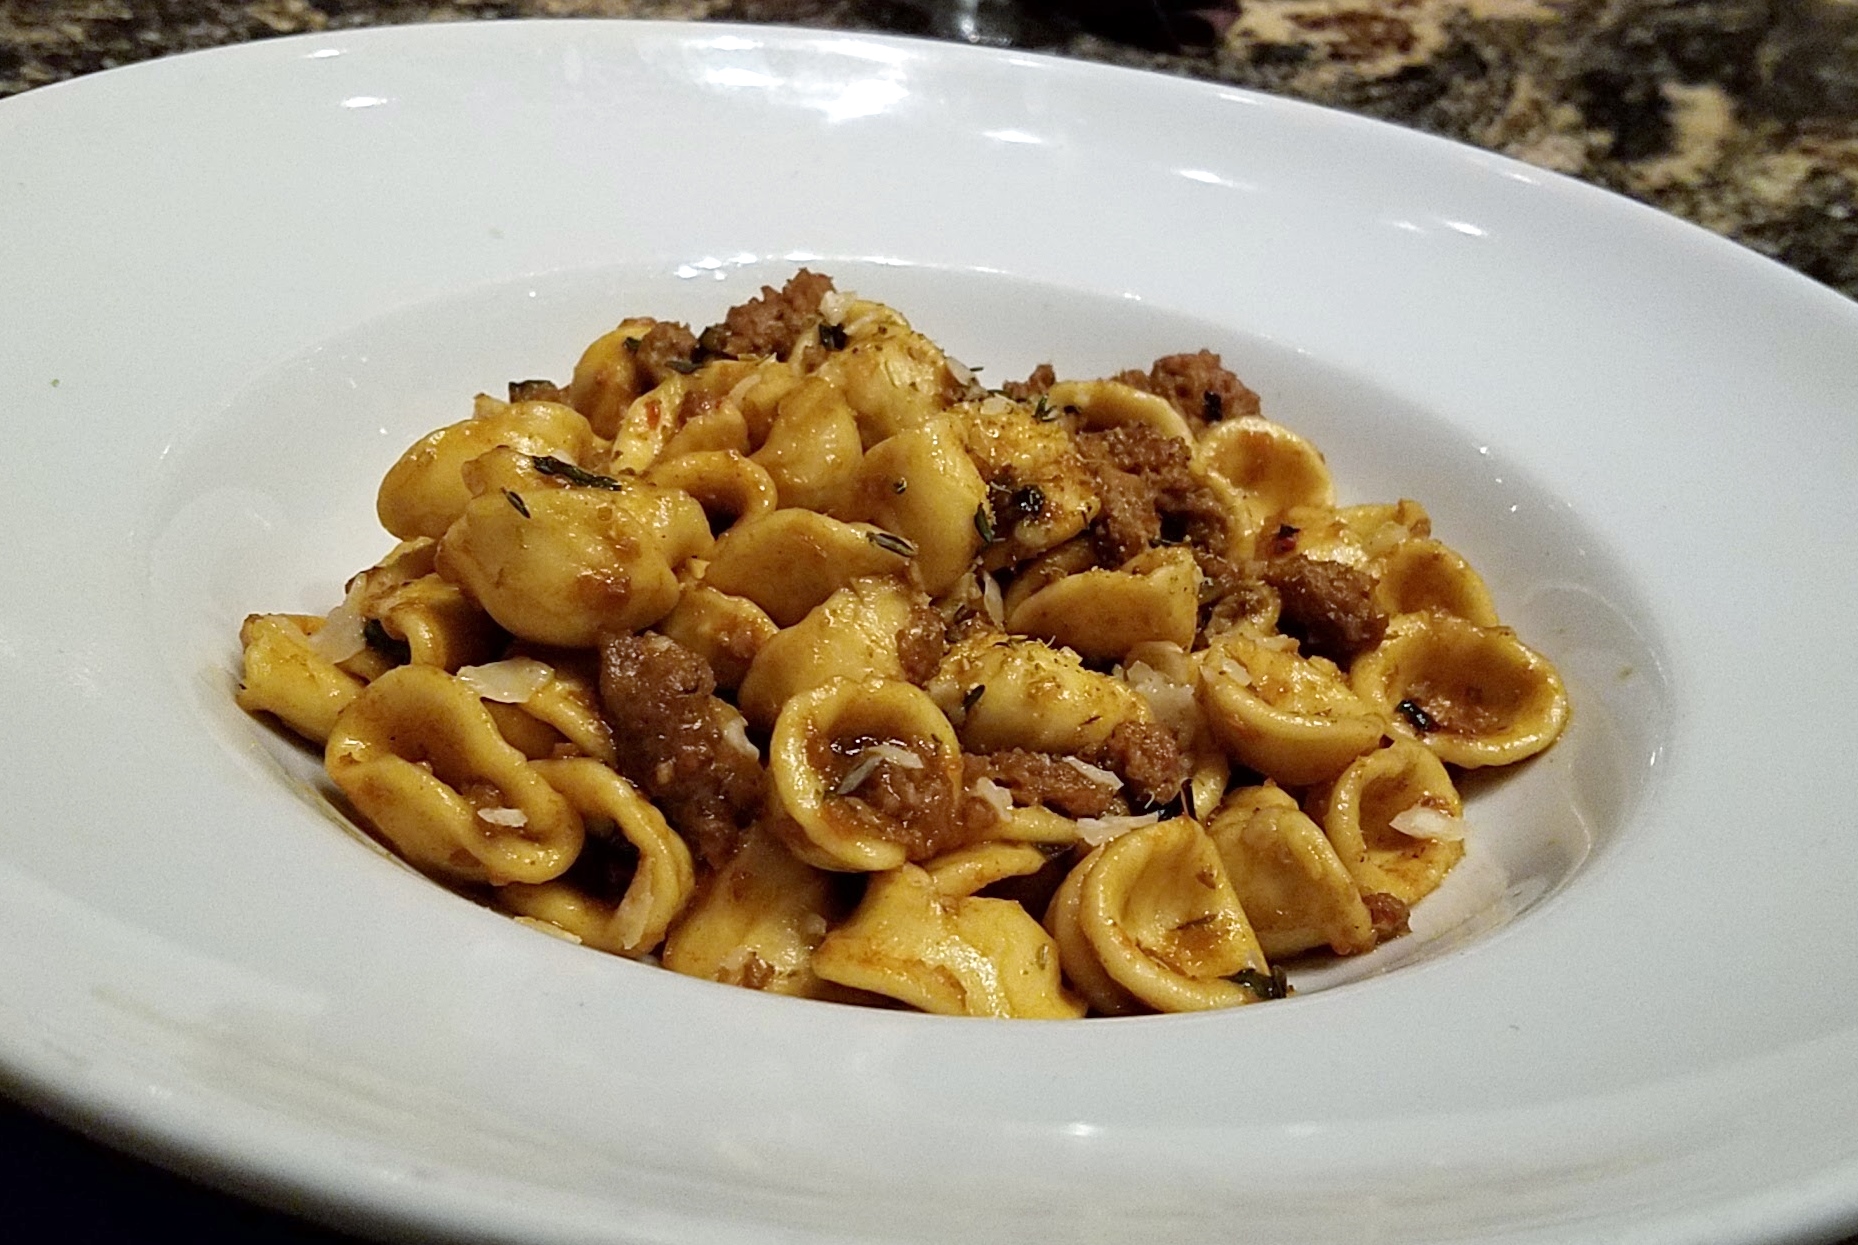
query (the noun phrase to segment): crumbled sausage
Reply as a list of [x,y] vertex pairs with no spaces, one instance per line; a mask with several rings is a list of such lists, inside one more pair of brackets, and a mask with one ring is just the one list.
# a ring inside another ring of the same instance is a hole
[[1082,457],[1095,478],[1101,507],[1091,533],[1099,559],[1105,566],[1118,566],[1156,543],[1190,543],[1198,557],[1221,554],[1227,544],[1229,518],[1218,497],[1192,473],[1190,451],[1184,442],[1146,425],[1132,424],[1101,431],[1079,433],[1076,439]]
[[725,864],[761,805],[765,776],[759,759],[728,741],[724,733],[734,713],[715,693],[714,673],[702,657],[662,635],[611,636],[603,642],[599,683],[602,702],[614,730],[620,772],[643,789],[711,866]]
[[1203,349],[1193,354],[1176,354],[1157,359],[1148,373],[1127,370],[1114,379],[1167,399],[1197,430],[1205,425],[1222,419],[1260,415],[1260,397],[1223,365],[1218,354]]
[[887,758],[865,758],[865,747],[877,740],[857,740],[842,744],[835,741],[831,750],[839,756],[840,788],[834,792],[850,806],[863,831],[905,847],[908,860],[922,861],[966,844],[970,836],[966,818],[962,814],[962,792],[952,787],[940,765],[928,764],[916,769]]
[[834,289],[832,278],[802,268],[778,291],[763,285],[759,297],[729,309],[722,322],[705,328],[698,341],[707,354],[740,357],[753,355],[786,358],[809,323],[817,317],[823,296]]
[[1385,892],[1371,892],[1362,897],[1369,914],[1377,944],[1409,933],[1409,906],[1395,895]]
[[987,777],[1008,790],[1021,805],[1042,804],[1069,817],[1102,817],[1118,794],[1117,787],[1098,781],[1060,756],[1021,749],[1011,749],[989,754],[964,756],[968,783]]
[[1175,799],[1189,776],[1190,766],[1173,732],[1159,723],[1150,721],[1125,721],[1114,729],[1103,747],[1101,759],[1104,765],[1121,776],[1131,791],[1143,805],[1153,807],[1163,806]]
[[539,378],[508,382],[509,402],[513,404],[528,401],[545,401],[565,404],[568,400],[565,392],[553,382]]
[[913,609],[909,619],[896,635],[899,659],[905,680],[919,686],[925,685],[934,676],[947,647],[947,625],[939,612],[925,604]]
[[1002,392],[1016,401],[1024,402],[1047,393],[1056,382],[1055,371],[1050,363],[1042,363],[1032,370],[1026,381],[1007,381],[1002,386]]
[[1275,558],[1264,565],[1263,579],[1278,591],[1282,602],[1278,629],[1297,638],[1304,654],[1324,656],[1345,668],[1356,656],[1377,646],[1385,634],[1389,619],[1372,603],[1373,581],[1366,573],[1341,563],[1294,555]]
[[662,383],[672,374],[691,370],[698,342],[687,325],[670,321],[655,321],[650,329],[640,338],[634,352],[635,361],[644,375],[647,387],[654,387]]

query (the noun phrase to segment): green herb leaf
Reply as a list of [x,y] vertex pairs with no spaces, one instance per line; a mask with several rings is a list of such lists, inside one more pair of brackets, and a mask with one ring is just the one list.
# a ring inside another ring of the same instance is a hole
[[609,491],[622,491],[624,487],[620,481],[612,477],[589,472],[573,464],[548,455],[532,456],[531,462],[541,474],[561,478],[573,485],[603,489]]
[[886,531],[879,530],[866,533],[866,537],[871,543],[884,550],[902,557],[909,558],[916,556],[917,551],[914,545],[902,537]]
[[984,504],[976,507],[973,517],[973,526],[985,544],[991,545],[996,539],[995,529]]
[[971,712],[981,699],[986,689],[985,684],[977,684],[967,690],[962,699],[961,708],[964,713]]
[[1033,412],[1035,420],[1039,422],[1051,422],[1057,419],[1058,413],[1051,405],[1045,394],[1039,394]]
[[1438,729],[1437,724],[1421,705],[1411,699],[1402,699],[1395,708],[1408,722],[1414,730],[1422,734],[1430,733]]
[[666,361],[666,366],[673,371],[683,375],[690,375],[697,371],[701,365],[693,360],[672,358]]
[[411,661],[411,650],[407,641],[393,637],[379,619],[366,619],[363,628],[363,638],[368,647],[399,664],[405,664]]
[[840,325],[827,324],[822,322],[819,327],[819,338],[821,343],[827,350],[836,351],[844,348],[848,343],[848,336],[846,330]]
[[513,490],[503,489],[503,494],[514,509],[525,518],[531,517],[531,513],[521,496]]
[[1242,969],[1231,975],[1230,980],[1248,989],[1262,1001],[1286,998],[1291,991],[1282,965],[1273,965],[1268,974],[1251,968]]

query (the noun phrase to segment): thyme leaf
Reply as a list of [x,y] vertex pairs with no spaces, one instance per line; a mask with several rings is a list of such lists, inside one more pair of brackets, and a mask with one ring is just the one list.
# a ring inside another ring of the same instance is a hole
[[981,699],[986,690],[986,684],[977,684],[967,690],[961,701],[961,708],[964,713],[971,712]]
[[822,346],[829,351],[836,351],[844,348],[848,343],[848,336],[846,330],[841,326],[822,322],[819,327],[819,338]]
[[917,550],[913,544],[901,536],[882,530],[866,532],[866,538],[874,545],[886,551],[905,558],[915,557]]
[[513,490],[505,488],[502,492],[512,507],[525,518],[531,517],[531,513],[521,496]]
[[1281,965],[1273,965],[1268,973],[1250,968],[1242,969],[1231,975],[1230,980],[1248,989],[1261,1000],[1281,999],[1287,997],[1290,991],[1285,971]]
[[1424,708],[1412,699],[1402,699],[1395,708],[1408,722],[1414,730],[1422,734],[1430,733],[1438,729],[1437,723]]
[[985,504],[976,507],[973,517],[973,526],[985,544],[990,545],[996,541],[996,533],[992,522],[987,512]]
[[561,478],[573,485],[603,489],[609,491],[622,491],[624,487],[620,481],[612,477],[589,472],[573,464],[549,455],[532,456],[532,463],[541,474]]

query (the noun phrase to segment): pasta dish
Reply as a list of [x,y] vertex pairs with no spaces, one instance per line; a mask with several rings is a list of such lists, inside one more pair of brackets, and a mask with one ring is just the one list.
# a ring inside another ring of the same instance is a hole
[[993,389],[898,314],[804,269],[705,328],[631,317],[587,346],[567,383],[523,380],[409,447],[381,481],[376,512],[397,544],[325,615],[254,614],[244,621],[240,702],[321,748],[328,777],[361,824],[422,873],[541,931],[680,973],[783,994],[952,1014],[1052,1019],[1220,1008],[1283,997],[1294,957],[1358,955],[1406,932],[1409,913],[1463,857],[1467,831],[1456,774],[1521,761],[1553,743],[1570,711],[1557,671],[1502,624],[1484,583],[1412,500],[1339,506],[1326,460],[1209,352],[1173,355],[1107,379],[1061,380],[1049,366]]

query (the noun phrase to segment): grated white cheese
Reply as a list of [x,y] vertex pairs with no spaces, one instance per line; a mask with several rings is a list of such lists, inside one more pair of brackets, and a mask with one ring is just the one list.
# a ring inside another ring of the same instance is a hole
[[318,656],[332,663],[339,663],[355,656],[366,647],[364,628],[365,622],[361,614],[361,602],[367,587],[367,577],[365,573],[354,576],[349,585],[343,602],[326,615],[324,625],[308,638],[309,647]]
[[1198,728],[1198,715],[1194,690],[1191,686],[1176,682],[1147,664],[1138,661],[1131,664],[1125,674],[1126,681],[1148,704],[1157,719],[1166,725],[1182,740],[1191,740]]
[[746,395],[760,383],[761,377],[759,371],[752,371],[734,386],[725,397],[725,403],[739,408]]
[[1096,784],[1112,788],[1120,788],[1123,782],[1117,775],[1106,769],[1088,763],[1075,756],[1065,755],[1060,758],[1063,762],[1072,767]]
[[980,777],[969,788],[969,794],[988,804],[1002,821],[1011,816],[1014,807],[1010,793],[1006,788],[990,778]]
[[984,572],[978,572],[981,583],[983,610],[990,622],[999,627],[1004,627],[1004,607],[1002,591],[993,576]]
[[819,305],[819,313],[825,323],[836,326],[841,324],[846,314],[858,300],[856,294],[850,291],[841,291],[834,289],[826,292],[821,298]]
[[1464,840],[1469,829],[1464,819],[1424,805],[1415,805],[1390,818],[1389,827],[1408,837],[1434,840]]
[[501,807],[479,808],[476,814],[478,818],[493,825],[510,828],[519,828],[525,826],[528,820],[526,815],[521,809]]
[[1010,414],[1018,407],[1011,399],[1002,395],[995,394],[988,397],[981,402],[979,408],[980,413],[991,416],[997,416]]
[[1221,653],[1215,661],[1214,672],[1241,686],[1250,686],[1252,679],[1249,670],[1241,663],[1226,653]]
[[723,740],[747,757],[759,759],[760,753],[748,736],[746,720],[738,713],[731,715],[722,732]]
[[1139,816],[1116,816],[1101,818],[1079,818],[1076,822],[1081,840],[1092,847],[1099,846],[1130,832],[1157,824],[1160,818],[1159,811]]
[[946,355],[945,359],[948,370],[955,381],[965,388],[973,385],[976,379],[973,371],[952,355]]
[[920,755],[899,746],[887,743],[877,743],[865,748],[860,756],[875,756],[906,769],[919,770],[925,768],[925,762]]
[[482,699],[505,704],[524,704],[549,683],[555,674],[548,665],[536,659],[518,657],[476,666],[463,666],[457,672],[457,677]]
[[575,945],[581,945],[583,940],[577,935],[554,923],[538,918],[526,916],[517,916],[513,918],[515,923]]

